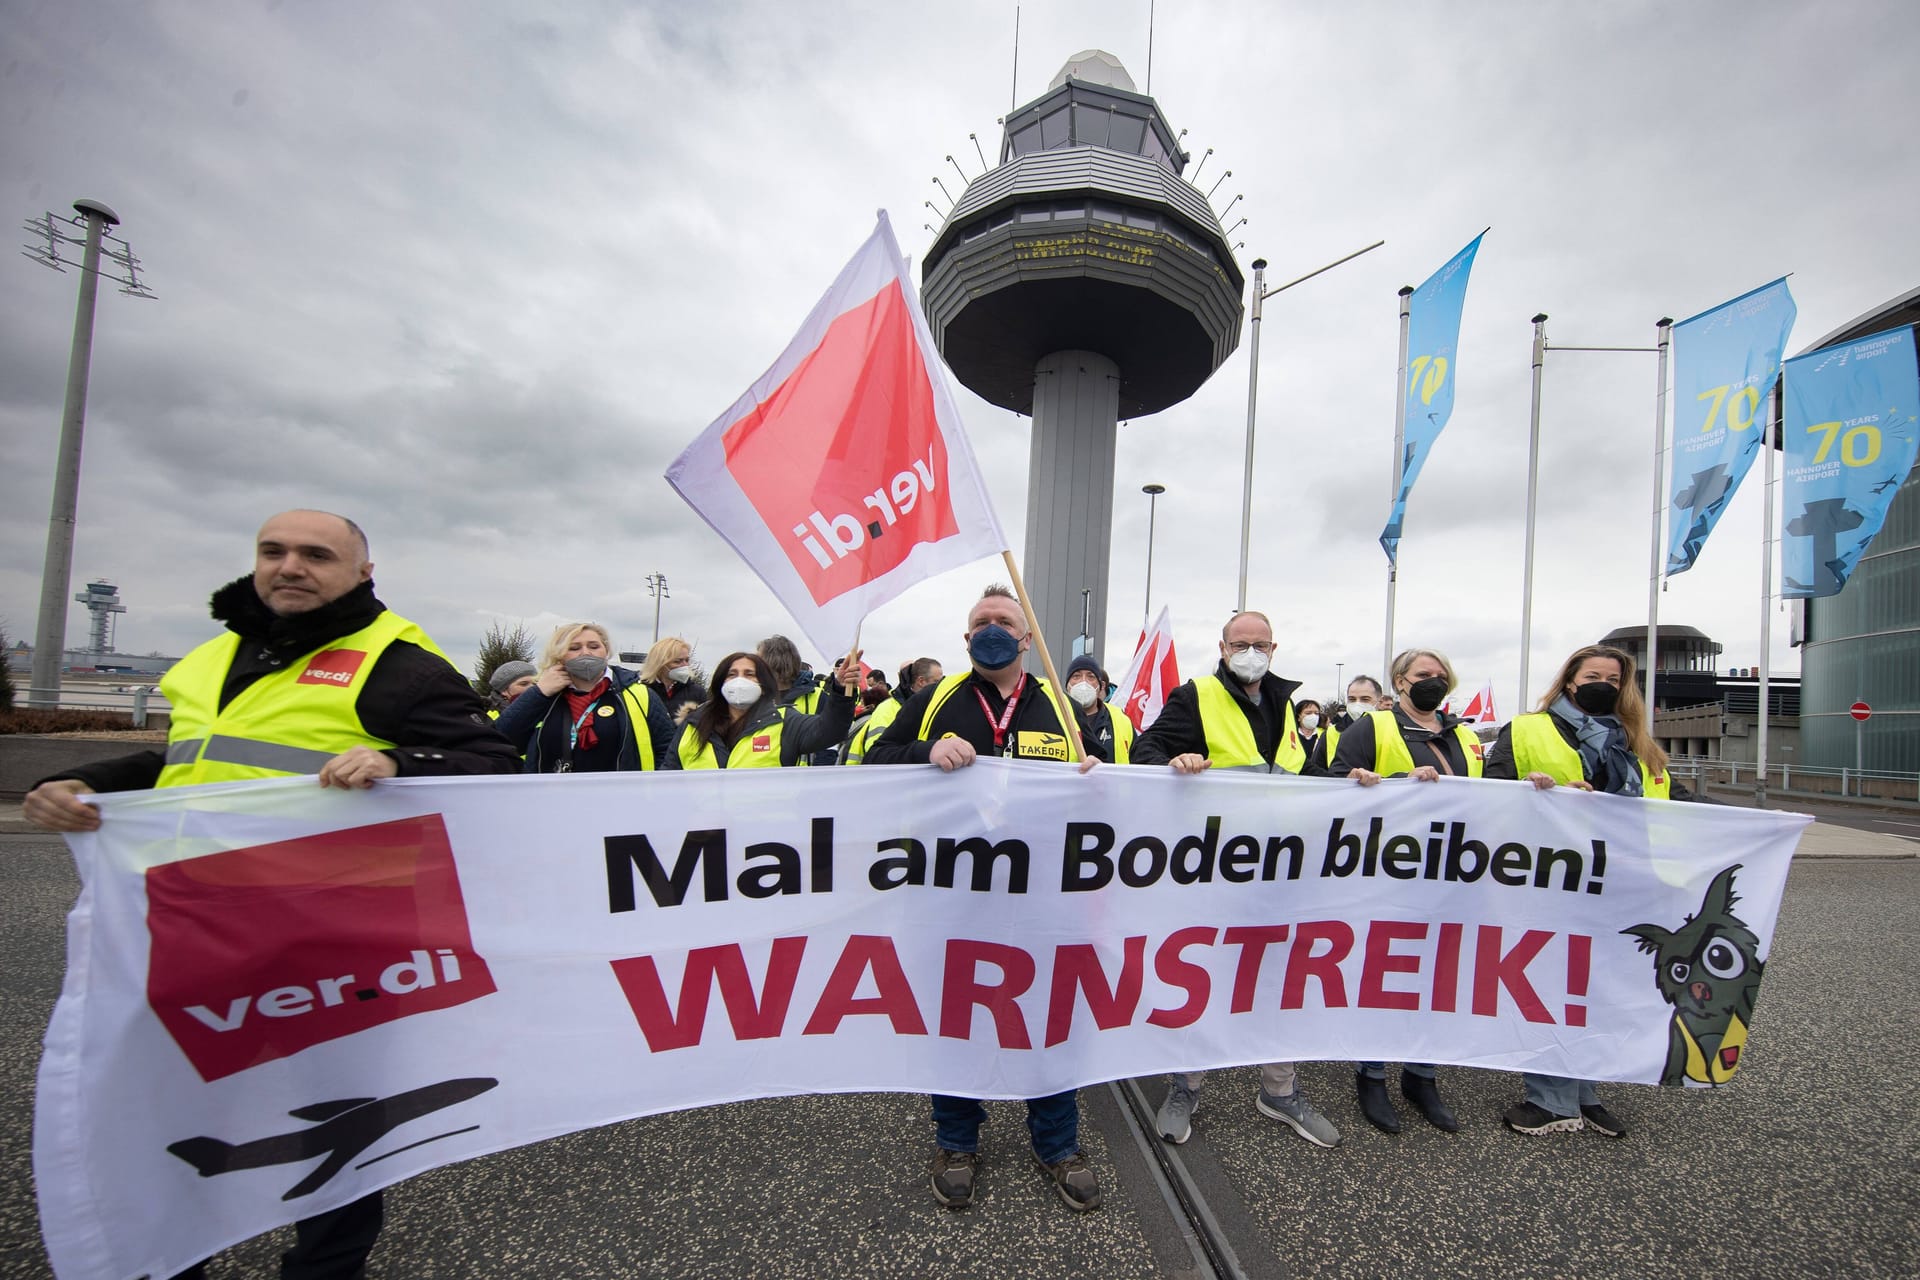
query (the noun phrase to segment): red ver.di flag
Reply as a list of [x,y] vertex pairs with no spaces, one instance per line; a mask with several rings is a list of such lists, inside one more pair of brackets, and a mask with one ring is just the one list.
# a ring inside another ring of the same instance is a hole
[[1164,705],[1167,695],[1180,684],[1169,611],[1164,607],[1149,632],[1143,633],[1132,662],[1117,687],[1121,708],[1138,730],[1144,730],[1156,719]]
[[878,224],[771,367],[667,468],[668,482],[766,581],[815,646],[829,653],[845,651],[863,616],[921,580],[1008,547],[981,480],[933,342],[884,211]]

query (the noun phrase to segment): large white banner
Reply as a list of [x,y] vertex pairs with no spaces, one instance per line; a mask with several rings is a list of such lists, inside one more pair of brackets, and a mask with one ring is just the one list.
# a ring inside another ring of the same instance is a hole
[[1239,773],[1184,778],[1164,769],[1101,767],[1084,776],[1056,765],[986,760],[969,769],[768,770],[399,781],[347,794],[301,779],[104,796],[101,831],[71,840],[85,886],[71,916],[67,980],[47,1038],[37,1101],[34,1160],[47,1248],[61,1277],[165,1276],[222,1247],[435,1166],[638,1115],[783,1093],[889,1090],[1020,1098],[1125,1076],[1287,1059],[1432,1061],[1641,1082],[1725,1084],[1738,1068],[1791,854],[1805,817],[1460,780],[1376,786]]

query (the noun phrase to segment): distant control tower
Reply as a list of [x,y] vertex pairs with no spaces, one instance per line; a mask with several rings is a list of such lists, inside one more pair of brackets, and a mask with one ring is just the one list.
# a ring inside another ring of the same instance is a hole
[[1006,116],[998,164],[965,187],[928,251],[923,266],[922,305],[945,360],[963,383],[985,400],[1033,418],[1024,574],[1050,648],[1059,655],[1082,629],[1083,592],[1092,592],[1088,629],[1097,653],[1105,630],[1117,422],[1161,411],[1191,396],[1236,348],[1241,327],[1243,278],[1207,197],[1181,178],[1187,159],[1154,99],[1141,94],[1115,57],[1092,49],[1070,59],[1044,95]]
[[127,612],[117,593],[117,587],[102,578],[88,582],[85,591],[73,595],[73,600],[85,604],[92,616],[88,652],[96,655],[113,653],[114,649],[114,615]]

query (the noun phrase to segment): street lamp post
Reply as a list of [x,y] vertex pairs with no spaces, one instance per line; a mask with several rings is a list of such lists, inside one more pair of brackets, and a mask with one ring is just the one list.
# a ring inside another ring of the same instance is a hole
[[1150,513],[1149,536],[1146,564],[1146,582],[1145,599],[1143,603],[1143,632],[1151,623],[1151,580],[1157,504],[1157,497],[1165,491],[1165,486],[1157,483],[1150,483],[1142,486],[1142,492],[1150,497]]
[[1243,477],[1243,492],[1238,589],[1236,599],[1236,612],[1244,612],[1246,608],[1248,570],[1249,566],[1253,452],[1257,402],[1260,326],[1264,300],[1383,245],[1385,240],[1380,240],[1287,283],[1270,289],[1264,286],[1265,259],[1256,259],[1252,264],[1254,275],[1251,292],[1250,329],[1249,389]]
[[[51,213],[26,225],[28,230],[46,239],[45,249],[30,245],[26,255],[58,271],[73,263],[61,255],[61,244],[81,245],[80,281],[56,465],[28,696],[29,707],[56,707],[59,701],[87,394],[98,282],[103,273],[131,296],[152,297],[138,279],[138,260],[124,243],[106,232],[121,221],[113,209],[98,201],[83,199],[73,202],[79,217],[67,221],[72,225],[84,224],[83,236],[62,230]],[[101,261],[106,240],[120,247],[105,247],[105,255],[128,273],[123,277],[101,272]]]
[[660,636],[660,613],[662,601],[670,595],[664,573],[655,572],[644,579],[655,600],[655,614],[653,632],[653,643],[657,644]]

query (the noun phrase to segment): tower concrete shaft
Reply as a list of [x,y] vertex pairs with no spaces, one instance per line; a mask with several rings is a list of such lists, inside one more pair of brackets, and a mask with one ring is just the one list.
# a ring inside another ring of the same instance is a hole
[[[1070,652],[1072,638],[1081,633],[1084,612],[1095,655],[1108,666],[1100,641],[1105,634],[1120,368],[1110,359],[1087,351],[1062,351],[1042,358],[1035,367],[1027,524],[1023,569],[1038,622],[1054,655]],[[1083,591],[1091,591],[1091,607],[1083,610]]]

